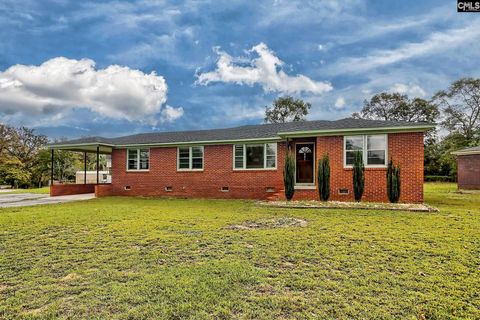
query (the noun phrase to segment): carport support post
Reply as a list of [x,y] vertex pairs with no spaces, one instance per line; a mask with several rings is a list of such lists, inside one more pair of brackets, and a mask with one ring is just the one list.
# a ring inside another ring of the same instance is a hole
[[54,175],[54,150],[52,147],[51,152],[51,174],[50,185],[53,185]]
[[87,176],[87,153],[88,152],[84,151],[84,184],[86,184]]
[[96,153],[96,177],[97,183],[96,183],[98,186],[99,182],[99,146],[97,146]]

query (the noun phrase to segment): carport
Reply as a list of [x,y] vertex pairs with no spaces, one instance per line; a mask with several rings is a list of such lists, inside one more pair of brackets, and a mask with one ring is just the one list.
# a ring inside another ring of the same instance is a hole
[[[111,187],[110,183],[104,183],[100,181],[99,173],[100,171],[100,155],[111,155],[113,146],[107,143],[98,142],[98,138],[93,138],[91,142],[84,142],[89,139],[81,139],[83,143],[75,143],[73,140],[68,143],[61,143],[63,142],[49,144],[48,147],[51,151],[50,196],[59,196],[80,194],[93,193],[97,194],[99,189],[102,188],[105,194],[105,190]],[[55,183],[55,159],[57,150],[69,151],[74,152],[79,152],[83,153],[84,177],[82,184],[74,183],[76,184],[68,183]],[[87,153],[94,153],[96,156],[96,183],[87,183]]]

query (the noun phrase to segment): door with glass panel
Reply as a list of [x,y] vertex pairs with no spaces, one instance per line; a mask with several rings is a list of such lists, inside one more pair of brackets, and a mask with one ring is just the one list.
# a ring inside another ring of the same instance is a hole
[[296,184],[302,184],[306,185],[310,184],[314,184],[314,143],[298,143],[295,145],[296,155]]

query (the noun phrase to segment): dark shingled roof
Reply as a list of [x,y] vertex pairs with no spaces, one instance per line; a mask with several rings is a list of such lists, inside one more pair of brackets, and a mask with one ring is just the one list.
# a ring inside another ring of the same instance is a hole
[[170,143],[214,141],[246,140],[251,139],[263,139],[278,138],[280,133],[325,130],[371,129],[380,128],[411,127],[425,127],[434,125],[427,123],[417,123],[392,121],[371,120],[348,118],[333,121],[323,120],[294,122],[271,124],[249,125],[231,128],[189,131],[167,132],[158,132],[138,134],[113,138],[93,137],[83,138],[50,144],[50,146],[61,145],[86,144],[94,143],[111,145],[154,144]]

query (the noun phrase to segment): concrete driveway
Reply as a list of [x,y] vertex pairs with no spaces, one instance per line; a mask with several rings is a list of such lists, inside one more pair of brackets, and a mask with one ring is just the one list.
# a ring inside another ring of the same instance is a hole
[[94,193],[86,194],[71,195],[51,197],[49,195],[43,194],[24,193],[22,194],[0,194],[0,208],[30,206],[48,204],[62,203],[74,201],[87,200],[95,198]]

